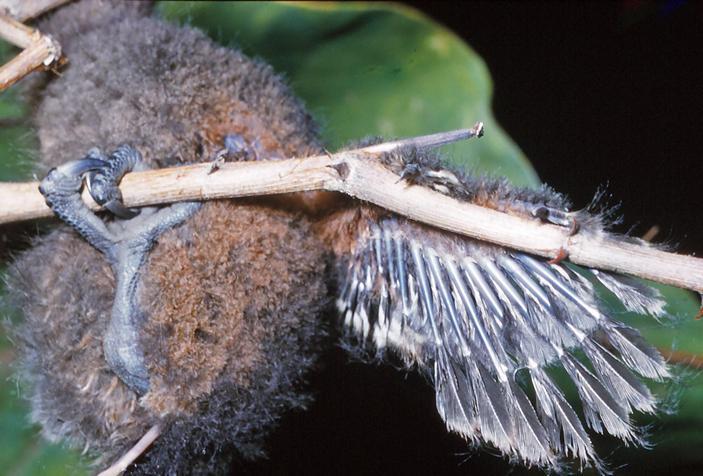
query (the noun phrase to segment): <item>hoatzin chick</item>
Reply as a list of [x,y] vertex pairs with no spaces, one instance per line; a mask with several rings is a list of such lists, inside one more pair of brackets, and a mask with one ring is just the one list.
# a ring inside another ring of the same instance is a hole
[[[595,270],[580,270],[421,225],[376,207],[327,193],[308,193],[271,198],[226,200],[129,209],[122,204],[117,183],[126,171],[208,161],[223,154],[233,161],[310,156],[324,152],[315,125],[299,100],[267,64],[216,44],[200,32],[152,18],[149,3],[84,0],[64,6],[40,23],[40,29],[58,38],[71,62],[59,77],[35,79],[30,91],[44,172],[49,171],[40,189],[63,224],[41,236],[13,264],[8,278],[10,294],[25,319],[13,329],[20,351],[21,375],[28,383],[32,420],[42,426],[44,437],[84,448],[103,465],[111,462],[158,422],[164,433],[129,471],[136,474],[212,472],[225,469],[234,450],[247,459],[262,456],[264,438],[284,413],[310,402],[304,383],[329,339],[330,325],[341,325],[348,345],[365,348],[380,359],[389,351],[424,373],[436,390],[436,406],[447,427],[472,443],[490,445],[516,461],[553,470],[570,460],[604,470],[586,428],[636,444],[643,438],[631,421],[632,412],[654,412],[657,401],[641,379],[664,379],[670,374],[664,359],[631,328],[608,315],[591,281],[600,281],[628,310],[660,316],[665,311],[658,292],[630,279]],[[377,159],[405,181],[504,212],[578,229],[578,233],[608,234],[603,217],[584,211],[571,211],[568,199],[547,187],[519,190],[504,180],[469,176],[443,165],[437,157],[421,150],[405,149]],[[568,401],[549,369],[561,367],[577,389],[580,402]],[[97,216],[83,205],[79,195],[83,184],[108,211]]]

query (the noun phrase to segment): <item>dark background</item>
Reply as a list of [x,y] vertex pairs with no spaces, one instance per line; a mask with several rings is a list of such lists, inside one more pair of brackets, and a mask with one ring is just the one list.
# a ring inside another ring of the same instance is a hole
[[486,61],[495,84],[493,107],[498,120],[529,158],[543,181],[572,197],[577,206],[588,202],[599,185],[607,184],[615,202],[622,201],[622,211],[628,224],[639,224],[635,231],[645,232],[652,224],[661,226],[660,239],[675,239],[682,251],[703,253],[703,221],[701,217],[703,173],[703,3],[674,1],[662,2],[623,1],[592,3],[559,2],[545,3],[419,3],[413,5],[460,35]]
[[[679,251],[703,254],[702,188],[703,146],[703,3],[625,1],[612,3],[409,3],[456,32],[486,60],[494,82],[494,110],[499,122],[524,151],[543,180],[572,197],[577,207],[588,203],[599,186],[607,184],[614,204],[621,201],[626,224],[639,236],[656,224],[662,229],[656,239],[678,244]],[[434,408],[434,393],[421,377],[385,367],[350,364],[340,350],[329,354],[326,370],[312,382],[319,393],[309,412],[290,416],[272,441],[271,459],[267,463],[237,468],[237,473],[430,474],[521,474],[525,472],[483,452],[468,458],[466,445],[460,438],[448,434]],[[627,461],[635,464],[616,473],[646,474],[648,460],[658,455],[640,449],[628,454],[610,441],[601,442],[600,452],[617,464]],[[703,469],[672,461],[671,471],[695,474]]]

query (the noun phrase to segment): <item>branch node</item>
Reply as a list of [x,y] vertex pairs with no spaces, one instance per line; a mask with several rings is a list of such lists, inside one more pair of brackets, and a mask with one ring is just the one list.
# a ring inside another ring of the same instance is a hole
[[557,251],[556,256],[548,261],[548,263],[554,265],[558,264],[569,257],[568,251],[563,247]]
[[350,170],[348,163],[344,161],[342,161],[335,164],[330,165],[329,167],[335,170],[343,181],[349,176]]

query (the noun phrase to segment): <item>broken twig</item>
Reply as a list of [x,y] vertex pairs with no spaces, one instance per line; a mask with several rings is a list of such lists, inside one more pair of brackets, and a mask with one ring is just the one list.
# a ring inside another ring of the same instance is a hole
[[32,72],[41,69],[50,69],[56,66],[61,60],[61,46],[52,38],[20,22],[66,1],[48,1],[44,0],[22,3],[5,1],[0,4],[0,37],[13,44],[23,49],[23,51],[7,63],[0,67],[0,91],[6,89]]

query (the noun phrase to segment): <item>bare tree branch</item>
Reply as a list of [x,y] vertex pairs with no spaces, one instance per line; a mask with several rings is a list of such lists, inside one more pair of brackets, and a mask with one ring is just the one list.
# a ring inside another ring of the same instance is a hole
[[100,476],[117,476],[127,469],[140,455],[144,453],[149,446],[160,436],[161,432],[159,425],[154,425],[149,429],[135,445],[122,456],[111,466],[97,475]]
[[0,9],[4,9],[8,14],[20,22],[24,22],[58,6],[68,2],[70,0],[0,0]]
[[[45,0],[16,4],[12,2],[0,3],[0,8],[5,7],[4,13],[10,11],[10,14],[0,13],[0,37],[23,49],[21,53],[0,68],[0,91],[6,89],[32,72],[39,69],[49,69],[57,65],[61,59],[61,47],[53,38],[23,24],[17,18],[27,18],[64,2],[51,2]],[[16,18],[11,17],[12,8],[19,12]]]
[[[129,207],[161,204],[187,200],[203,200],[321,190],[340,192],[374,204],[420,222],[457,233],[540,256],[553,258],[563,249],[571,262],[582,265],[636,276],[675,286],[703,292],[703,259],[685,256],[611,238],[577,233],[572,235],[565,228],[511,215],[458,200],[420,186],[410,186],[386,168],[368,157],[409,144],[420,144],[427,147],[477,135],[480,130],[480,124],[471,129],[408,139],[329,155],[272,161],[225,163],[214,174],[209,163],[126,174],[120,185],[125,205]],[[38,191],[38,183],[0,183],[0,223],[52,215]],[[98,208],[86,192],[83,197],[94,209]]]

